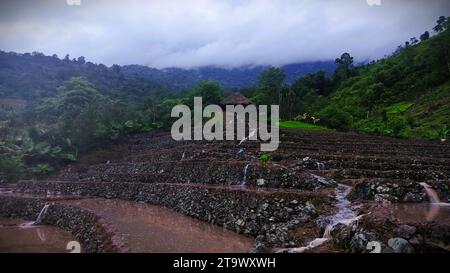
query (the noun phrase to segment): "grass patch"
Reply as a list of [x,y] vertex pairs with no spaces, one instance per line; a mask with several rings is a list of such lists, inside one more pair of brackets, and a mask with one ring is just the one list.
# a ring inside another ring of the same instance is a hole
[[280,121],[277,125],[281,128],[291,128],[309,130],[329,130],[328,128],[321,126],[307,123],[299,121]]
[[403,113],[410,109],[414,104],[413,103],[405,102],[401,102],[388,106],[386,109],[387,113],[390,114],[394,114]]

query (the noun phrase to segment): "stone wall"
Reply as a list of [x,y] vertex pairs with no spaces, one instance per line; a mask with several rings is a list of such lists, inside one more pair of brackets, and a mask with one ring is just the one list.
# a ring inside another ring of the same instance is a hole
[[119,163],[101,164],[93,166],[84,174],[75,174],[68,172],[61,173],[60,179],[66,181],[74,181],[73,179],[88,181],[109,182],[128,182],[149,183],[160,182],[212,184],[219,185],[238,185],[244,182],[244,172],[245,168],[245,184],[261,187],[282,188],[291,188],[307,190],[316,190],[318,189],[337,186],[336,182],[330,179],[314,175],[306,171],[300,167],[287,168],[270,164],[266,166],[256,163],[250,164],[240,161],[229,162],[213,160],[186,160],[180,161],[151,163],[147,162],[131,163]]
[[[354,188],[349,197],[352,200],[369,200],[382,201],[384,200],[392,202],[411,202],[415,203],[424,202],[429,202],[427,195],[422,185],[415,181],[406,181],[408,180],[399,181],[379,180],[375,179],[373,180],[365,180],[357,184]],[[427,184],[431,186],[437,193],[443,202],[450,202],[450,181],[428,181]]]
[[[58,227],[68,231],[81,243],[83,252],[94,253],[113,252],[117,252],[118,248],[112,244],[112,236],[100,222],[96,215],[88,211],[77,208],[59,204],[51,204],[46,213],[42,223]],[[46,203],[45,201],[33,198],[29,198],[9,196],[0,196],[0,216],[11,218],[23,218],[29,220],[35,220]]]
[[371,214],[365,214],[360,220],[356,221],[349,226],[341,224],[334,226],[330,233],[332,237],[332,242],[335,247],[340,248],[357,253],[366,253],[376,249],[368,248],[368,242],[379,242],[381,247],[380,251],[383,253],[433,253],[450,252],[450,228],[446,225],[442,225],[435,222],[421,223],[409,223],[405,224],[395,220],[389,208],[378,204],[370,208]]
[[93,196],[107,198],[114,198],[160,205],[170,208],[189,216],[225,227],[236,232],[255,237],[260,241],[276,245],[283,245],[292,244],[290,230],[303,223],[309,222],[315,218],[333,201],[327,196],[313,192],[309,193],[303,193],[288,191],[268,191],[247,190],[197,185],[179,184],[127,183],[60,182],[22,182],[17,185],[21,191],[27,193],[40,193],[44,194],[48,191],[58,194],[71,195]]

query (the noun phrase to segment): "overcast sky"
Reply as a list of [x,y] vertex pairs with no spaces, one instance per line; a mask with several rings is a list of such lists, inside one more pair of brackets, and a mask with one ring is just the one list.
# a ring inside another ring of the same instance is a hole
[[432,28],[439,15],[450,16],[450,0],[381,0],[381,6],[371,6],[367,3],[375,0],[148,0],[81,0],[81,5],[68,5],[78,0],[0,0],[0,50],[22,52],[39,51],[49,55],[56,53],[62,58],[68,53],[72,57],[85,56],[87,60],[108,65],[117,64],[141,64],[159,68],[170,67],[192,67],[210,65],[230,67],[261,64],[280,65],[289,63],[333,59],[344,52],[349,52],[359,61],[381,57],[392,52],[399,44]]

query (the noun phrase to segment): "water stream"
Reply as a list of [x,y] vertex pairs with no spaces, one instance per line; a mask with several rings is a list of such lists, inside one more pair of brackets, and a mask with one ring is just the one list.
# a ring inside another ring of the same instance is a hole
[[241,183],[242,186],[245,186],[246,184],[247,178],[247,174],[248,168],[250,164],[248,164],[244,167],[243,174],[243,179]]
[[319,246],[325,243],[331,239],[331,232],[336,225],[339,224],[349,225],[355,221],[356,221],[362,216],[357,216],[355,212],[351,209],[351,202],[347,199],[347,195],[350,193],[351,187],[343,184],[339,184],[336,190],[336,204],[337,212],[331,216],[325,218],[329,222],[321,238],[317,238],[311,241],[307,246],[295,248],[288,249],[287,251],[291,253],[301,253],[305,251]]
[[45,216],[50,205],[51,204],[45,204],[41,211],[40,212],[35,222],[34,221],[34,225],[38,225],[41,224]]

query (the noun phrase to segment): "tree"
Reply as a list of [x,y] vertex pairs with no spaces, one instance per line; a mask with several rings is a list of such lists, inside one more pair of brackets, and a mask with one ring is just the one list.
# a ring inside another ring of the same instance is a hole
[[111,67],[112,69],[112,70],[114,73],[119,74],[121,73],[121,69],[119,65],[115,64]]
[[[429,68],[436,72],[436,76],[439,74],[438,78],[442,79],[442,81],[446,80],[450,75],[450,46],[449,48],[450,40],[450,30],[449,26],[450,22],[449,18],[445,18],[444,16],[440,16],[437,22],[438,24],[433,28],[436,32],[440,33],[434,37],[434,39],[430,40],[430,46],[426,48],[426,63]],[[444,69],[437,69],[437,67],[441,67]]]
[[353,57],[348,53],[343,53],[340,58],[335,59],[335,65],[336,63],[337,67],[333,76],[336,82],[339,82],[348,78],[353,75]]
[[219,104],[222,99],[223,99],[224,95],[222,88],[217,81],[199,81],[196,87],[190,91],[187,95],[188,104],[193,107],[193,97],[202,97],[202,102],[204,105],[213,104]]
[[434,31],[439,33],[446,30],[448,27],[448,18],[447,18],[444,16],[440,16],[438,20],[437,19],[437,24],[433,29]]
[[406,40],[405,45],[403,51],[405,52],[406,60],[406,62],[408,66],[409,67],[413,66],[414,62],[414,51],[411,43],[407,41]]
[[280,103],[283,86],[283,83],[285,79],[285,74],[283,70],[284,69],[272,67],[265,70],[260,74],[258,81],[258,86],[263,95],[261,98],[263,100],[258,102],[261,104],[268,104],[266,105],[274,104],[278,104]]
[[82,64],[82,65],[86,63],[85,61],[85,57],[81,56],[79,58],[78,56],[77,62],[78,64]]
[[422,42],[428,40],[430,37],[430,33],[427,31],[423,33],[420,37],[420,39]]
[[46,122],[49,127],[47,139],[54,140],[54,145],[64,145],[66,139],[70,139],[71,146],[75,149],[75,154],[79,151],[84,151],[92,145],[97,140],[103,137],[106,132],[107,125],[103,117],[110,103],[109,99],[100,94],[93,84],[81,77],[73,77],[58,88],[58,95],[51,99],[44,100],[37,108],[37,115],[36,119],[41,122]]
[[153,96],[152,96],[145,99],[145,106],[146,112],[149,118],[151,123],[155,123],[157,120],[158,108],[159,100],[157,97]]

